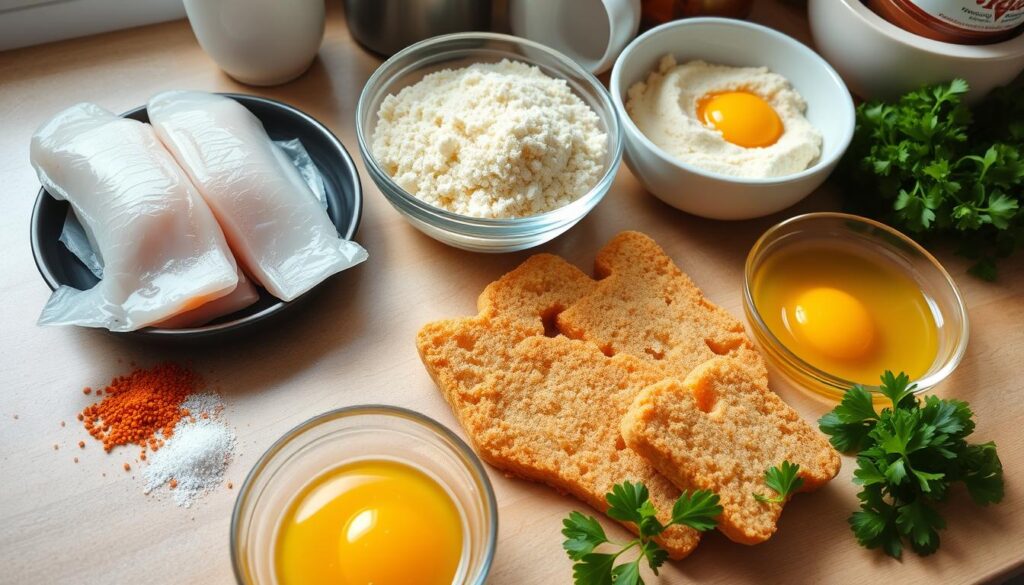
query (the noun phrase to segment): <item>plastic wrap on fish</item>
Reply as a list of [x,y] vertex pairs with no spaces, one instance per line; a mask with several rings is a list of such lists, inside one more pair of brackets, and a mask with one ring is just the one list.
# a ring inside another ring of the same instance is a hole
[[[73,209],[69,207],[59,240],[80,262],[92,272],[97,279],[102,278],[102,264],[93,250],[93,245],[75,214]],[[298,138],[284,141],[274,141],[282,150],[300,173],[306,183],[314,193],[321,206],[327,210],[326,192],[322,176],[304,146]],[[239,287],[245,286],[248,290],[231,293],[236,299],[250,298],[258,293],[243,276],[240,280]],[[231,312],[227,311],[211,317],[211,319]],[[235,306],[230,304],[217,303],[222,306]]]
[[332,275],[366,260],[367,252],[357,244],[343,239],[297,169],[270,139],[259,120],[243,106],[230,98],[199,92],[166,92],[151,99],[147,108],[150,120],[161,139],[190,177],[217,217],[236,257],[248,274],[275,296],[286,301],[292,300]]
[[131,119],[121,118],[93,104],[83,103],[64,110],[38,129],[31,142],[31,161],[45,189],[56,198],[69,201],[103,265],[103,278],[96,286],[83,292],[63,285],[52,294],[40,317],[39,324],[70,324],[107,328],[113,331],[133,331],[198,307],[233,292],[238,284],[238,269],[213,214],[168,151],[161,144],[150,126]]

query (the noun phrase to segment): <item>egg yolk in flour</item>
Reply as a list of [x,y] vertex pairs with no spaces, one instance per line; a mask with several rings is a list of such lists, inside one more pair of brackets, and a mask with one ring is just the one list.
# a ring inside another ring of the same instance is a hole
[[792,245],[777,251],[763,263],[751,280],[751,290],[757,311],[775,338],[790,351],[812,366],[851,382],[874,385],[885,370],[904,371],[913,379],[920,378],[931,366],[938,352],[938,317],[933,313],[928,299],[916,283],[885,259],[863,253],[852,246],[838,244]]
[[448,492],[424,472],[403,463],[385,460],[365,460],[343,465],[316,477],[291,502],[277,530],[275,549],[275,565],[278,582],[284,585],[410,585],[451,585],[460,564],[463,546],[462,517]]
[[727,91],[707,94],[698,101],[696,114],[698,119],[708,127],[718,130],[726,141],[745,148],[766,147],[776,143],[783,133],[784,128],[781,118],[772,106],[758,95],[748,91]]

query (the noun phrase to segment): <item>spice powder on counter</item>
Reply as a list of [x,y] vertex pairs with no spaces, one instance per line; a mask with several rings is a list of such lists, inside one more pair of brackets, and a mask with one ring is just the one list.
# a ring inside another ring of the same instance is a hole
[[[200,376],[177,364],[161,364],[148,369],[137,369],[127,375],[115,378],[105,389],[95,391],[97,396],[105,395],[101,400],[84,409],[78,417],[90,435],[102,442],[106,453],[117,447],[133,444],[141,447],[139,462],[147,464],[142,470],[145,481],[144,493],[148,494],[166,484],[171,490],[178,505],[188,507],[198,497],[219,485],[235,451],[235,434],[222,418],[223,404],[214,392],[197,392],[204,386]],[[123,463],[125,473],[133,469],[129,463]],[[147,449],[155,453],[147,457]]]
[[104,449],[108,452],[116,446],[135,444],[145,449],[157,450],[173,433],[176,424],[190,412],[181,406],[186,398],[200,386],[201,380],[196,374],[177,364],[161,364],[148,369],[138,369],[127,375],[114,378],[105,389],[105,395],[102,400],[87,407],[81,412],[81,419],[89,434],[103,443]]

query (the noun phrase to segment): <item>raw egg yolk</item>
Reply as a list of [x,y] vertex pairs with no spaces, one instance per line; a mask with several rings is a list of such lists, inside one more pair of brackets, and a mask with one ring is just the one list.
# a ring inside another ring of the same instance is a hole
[[704,95],[699,101],[697,108],[697,117],[707,126],[718,130],[726,141],[745,148],[766,147],[777,142],[783,132],[782,120],[772,106],[762,98],[748,91],[728,91]]
[[805,291],[797,297],[793,314],[796,323],[791,325],[796,335],[804,339],[806,343],[820,352],[836,359],[851,360],[865,355],[871,348],[875,339],[874,325],[870,315],[862,303],[850,294],[834,288],[826,287],[816,287]]
[[277,531],[276,554],[277,584],[286,585],[452,585],[462,558],[463,538],[461,514],[446,490],[424,472],[402,463],[386,460],[363,460],[340,466],[315,479],[291,504]]

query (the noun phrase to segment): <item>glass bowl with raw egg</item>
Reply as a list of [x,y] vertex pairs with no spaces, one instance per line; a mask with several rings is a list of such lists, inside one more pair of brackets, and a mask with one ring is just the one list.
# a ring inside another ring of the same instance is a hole
[[750,251],[745,266],[744,309],[759,344],[784,373],[804,387],[835,398],[857,383],[875,392],[883,371],[905,372],[922,392],[944,380],[959,365],[967,346],[969,322],[961,294],[953,279],[932,255],[907,236],[879,222],[853,215],[826,212],[800,215],[777,224],[762,235]]
[[286,433],[261,457],[248,476],[236,500],[231,527],[231,556],[237,582],[246,585],[279,585],[329,583],[336,585],[375,583],[379,585],[483,585],[490,569],[496,544],[497,510],[493,489],[479,459],[465,443],[445,427],[428,417],[397,407],[372,405],[343,408],[312,418]]

